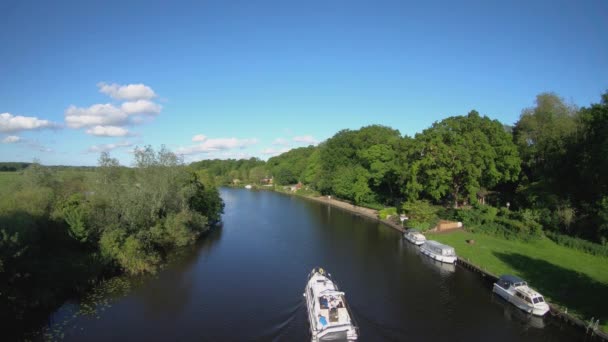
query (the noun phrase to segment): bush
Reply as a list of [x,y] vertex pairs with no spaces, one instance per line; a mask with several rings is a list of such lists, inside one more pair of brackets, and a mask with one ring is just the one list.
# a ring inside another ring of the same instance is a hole
[[397,211],[396,208],[392,207],[387,207],[389,208],[386,208],[379,210],[378,215],[380,219],[384,220],[388,218],[390,216],[397,215]]
[[515,211],[511,211],[504,209],[500,209],[487,205],[477,205],[470,209],[459,209],[454,214],[456,220],[461,221],[466,229],[473,232],[478,232],[510,239],[523,239],[525,240],[538,238],[542,236],[542,225],[538,222],[539,218],[539,213],[531,210]]
[[545,235],[550,239],[556,243],[563,246],[579,250],[593,255],[602,256],[608,257],[608,246],[595,243],[582,239],[552,232],[545,232]]
[[402,206],[405,213],[408,217],[407,225],[413,227],[423,230],[431,229],[436,226],[439,220],[438,213],[441,208],[431,205],[428,201],[420,200],[412,201],[405,202]]

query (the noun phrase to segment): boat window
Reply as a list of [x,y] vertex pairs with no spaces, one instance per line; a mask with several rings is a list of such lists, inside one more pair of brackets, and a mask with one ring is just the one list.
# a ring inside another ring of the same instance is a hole
[[544,298],[542,297],[538,297],[537,299],[539,303],[540,303],[544,302]]
[[531,299],[528,297],[524,297],[524,298],[528,303],[532,303]]

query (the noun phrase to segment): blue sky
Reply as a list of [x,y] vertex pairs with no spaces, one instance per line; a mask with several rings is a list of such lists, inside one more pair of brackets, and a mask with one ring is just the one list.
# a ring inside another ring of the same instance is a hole
[[3,1],[0,5],[0,161],[31,161],[38,157],[44,164],[95,165],[100,151],[107,150],[125,165],[131,165],[131,150],[136,146],[164,144],[190,161],[210,158],[269,157],[280,151],[325,140],[343,128],[353,129],[376,123],[399,129],[402,134],[413,135],[447,116],[466,114],[471,108],[509,125],[516,122],[523,108],[533,106],[536,94],[552,90],[579,107],[598,102],[602,93],[608,89],[608,1],[476,1],[472,2],[342,1],[200,1],[195,3],[138,1]]

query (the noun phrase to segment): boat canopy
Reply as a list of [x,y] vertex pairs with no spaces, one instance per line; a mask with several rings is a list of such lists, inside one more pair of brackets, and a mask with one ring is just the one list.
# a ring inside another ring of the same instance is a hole
[[512,284],[516,286],[527,285],[525,281],[522,279],[516,276],[512,275],[504,275],[500,276],[499,281],[502,284]]
[[437,254],[446,256],[450,256],[455,255],[455,252],[453,247],[439,243],[439,242],[432,240],[427,240],[424,244],[426,247]]

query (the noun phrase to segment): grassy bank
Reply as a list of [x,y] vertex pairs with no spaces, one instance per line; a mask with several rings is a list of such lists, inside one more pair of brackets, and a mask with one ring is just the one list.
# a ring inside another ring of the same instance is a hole
[[[497,275],[508,273],[522,277],[549,299],[551,303],[567,308],[569,313],[573,314],[586,321],[592,318],[599,319],[603,330],[608,332],[608,307],[604,304],[608,302],[608,258],[587,254],[577,250],[561,246],[546,238],[530,242],[504,239],[481,234],[459,231],[449,234],[433,234],[428,237],[455,247],[458,255]],[[467,239],[475,240],[474,244],[465,243]]]

